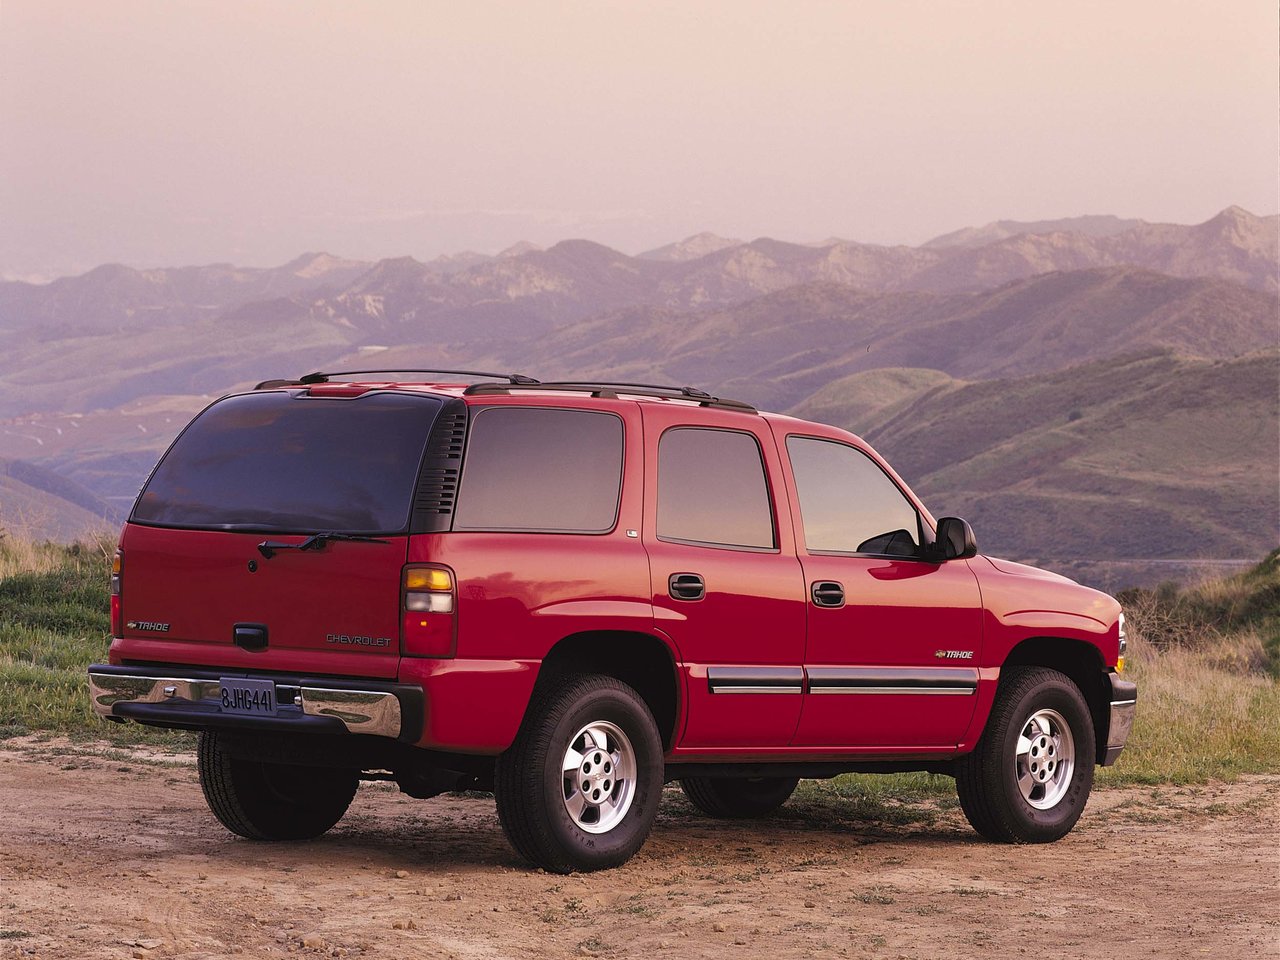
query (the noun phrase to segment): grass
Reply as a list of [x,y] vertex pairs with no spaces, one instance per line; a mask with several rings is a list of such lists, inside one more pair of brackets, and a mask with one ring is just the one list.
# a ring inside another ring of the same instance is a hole
[[[1097,771],[1099,784],[1194,784],[1233,779],[1242,774],[1280,772],[1280,558],[1279,549],[1246,573],[1181,589],[1172,585],[1124,594],[1129,636],[1128,675],[1139,683],[1139,710],[1129,745],[1117,765]],[[0,738],[37,732],[107,740],[119,745],[141,742],[190,746],[190,735],[129,724],[104,724],[88,707],[85,666],[106,659],[108,644],[107,561],[111,551],[109,542],[66,547],[0,538]],[[848,775],[829,781],[803,783],[788,808],[801,821],[838,809],[851,818],[925,824],[937,815],[939,799],[954,797],[950,778],[919,773],[889,776]]]
[[79,738],[99,738],[121,744],[142,742],[187,745],[189,737],[132,724],[107,724],[94,714],[89,705],[85,671],[89,663],[106,661],[109,643],[108,565],[111,549],[109,541],[68,546],[32,543],[2,536],[0,540],[0,739],[32,733],[57,733]]

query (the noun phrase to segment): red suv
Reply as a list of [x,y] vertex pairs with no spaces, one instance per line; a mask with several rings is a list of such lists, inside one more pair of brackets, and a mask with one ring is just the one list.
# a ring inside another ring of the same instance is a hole
[[955,517],[935,520],[892,469],[859,438],[829,426],[770,414],[693,389],[606,382],[551,382],[470,372],[356,371],[269,382],[212,403],[180,434],[145,484],[123,531],[113,571],[110,663],[89,668],[93,707],[107,719],[199,731],[199,780],[212,811],[230,831],[255,840],[296,840],[321,835],[343,816],[361,779],[393,780],[415,798],[461,789],[494,790],[502,828],[521,855],[551,871],[591,870],[625,863],[646,840],[666,781],[678,780],[693,804],[712,816],[762,816],[785,802],[801,777],[918,770],[954,775],[965,815],[983,836],[1006,843],[1055,841],[1082,815],[1097,764],[1114,763],[1133,723],[1137,688],[1123,678],[1124,620],[1116,600],[1051,573],[978,554],[969,525]]

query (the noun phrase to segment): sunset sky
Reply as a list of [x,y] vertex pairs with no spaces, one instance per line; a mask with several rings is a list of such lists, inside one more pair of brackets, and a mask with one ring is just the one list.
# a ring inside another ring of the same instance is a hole
[[878,243],[918,243],[945,231],[1002,218],[1031,219],[1098,213],[1197,223],[1233,202],[1261,215],[1276,213],[1280,60],[1275,0],[1122,0],[919,2],[387,2],[0,0],[0,276],[46,277],[113,260],[143,266],[225,261],[265,266],[314,249],[363,258],[409,254],[421,258],[472,247],[490,253],[524,238],[543,244],[579,235],[634,253],[705,229],[731,236],[813,241],[833,235]]

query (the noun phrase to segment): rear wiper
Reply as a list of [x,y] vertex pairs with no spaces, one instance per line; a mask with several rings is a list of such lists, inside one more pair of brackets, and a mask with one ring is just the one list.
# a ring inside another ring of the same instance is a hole
[[320,550],[328,541],[343,541],[385,544],[389,545],[390,541],[367,536],[335,533],[316,533],[295,544],[267,540],[258,544],[257,548],[264,558],[271,559],[278,550],[296,549],[301,551]]

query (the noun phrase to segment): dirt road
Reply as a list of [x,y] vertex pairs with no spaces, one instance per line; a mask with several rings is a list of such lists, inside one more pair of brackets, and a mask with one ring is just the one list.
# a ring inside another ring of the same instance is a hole
[[289,846],[258,845],[232,838],[207,814],[191,763],[23,740],[0,744],[0,957],[85,958],[322,957],[751,957],[755,960],[809,957],[1280,957],[1280,778],[1255,778],[1230,786],[1099,791],[1076,832],[1055,846],[1011,847],[981,843],[950,803],[890,807],[872,821],[855,819],[832,799],[801,801],[772,821],[739,824],[700,819],[675,791],[669,793],[650,841],[637,859],[617,872],[564,878],[527,869],[505,844],[489,798],[411,800],[380,786],[363,787],[345,821],[319,842]]

